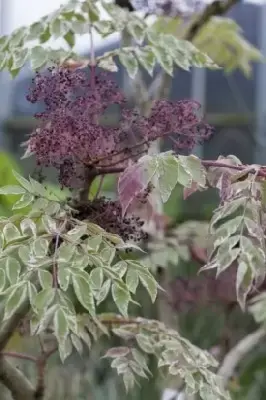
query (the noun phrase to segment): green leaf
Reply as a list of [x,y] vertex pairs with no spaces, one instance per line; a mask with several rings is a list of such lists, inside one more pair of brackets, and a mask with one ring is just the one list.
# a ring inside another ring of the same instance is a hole
[[111,264],[114,258],[116,253],[116,249],[113,247],[109,246],[105,246],[105,247],[100,253],[100,257],[104,260],[102,261],[106,262],[108,266],[109,265]]
[[154,46],[152,49],[157,61],[161,66],[169,75],[173,76],[173,60],[166,48],[161,47],[157,46]]
[[137,334],[136,336],[136,340],[140,348],[146,353],[153,354],[155,350],[154,346],[147,336],[143,334]]
[[46,215],[45,214],[42,218],[42,222],[47,232],[53,234],[58,233],[57,224],[56,226],[56,221],[51,218],[50,216]]
[[150,372],[148,367],[146,359],[140,351],[134,348],[132,348],[131,351],[133,357],[136,362],[144,369],[148,372]]
[[248,264],[243,261],[242,260],[239,264],[237,269],[236,284],[237,300],[239,304],[243,311],[245,309],[246,301],[247,296],[251,289],[252,288],[253,278],[252,272]]
[[78,275],[72,275],[72,281],[75,293],[81,305],[93,316],[95,316],[95,306],[93,296],[92,289],[89,282],[87,281],[82,277]]
[[5,288],[6,278],[5,271],[2,269],[0,269],[0,295]]
[[130,349],[127,347],[119,346],[121,347],[116,347],[108,349],[108,350],[103,357],[104,358],[111,358],[124,357],[130,353]]
[[145,36],[145,24],[140,20],[135,19],[130,21],[129,22],[126,28],[127,28],[128,31],[132,36],[138,44],[142,44],[144,40]]
[[15,30],[14,30],[10,37],[9,42],[9,47],[10,49],[22,46],[27,34],[27,28],[25,27],[21,27]]
[[49,201],[49,203],[46,209],[46,213],[51,216],[57,214],[60,210],[60,204],[58,202],[54,201]]
[[111,284],[111,280],[109,279],[107,279],[103,284],[101,288],[96,297],[97,299],[97,305],[98,305],[103,302],[106,298],[110,290]]
[[71,274],[71,270],[65,265],[61,266],[62,265],[59,265],[58,272],[58,281],[61,289],[65,291],[68,289],[70,281]]
[[30,282],[28,282],[28,295],[30,302],[31,306],[34,307],[35,299],[37,294],[37,290],[35,286]]
[[71,230],[67,232],[66,236],[72,241],[75,242],[79,241],[79,239],[87,233],[87,227],[84,223],[84,225],[81,225],[77,226]]
[[93,236],[89,237],[85,242],[87,246],[88,244],[88,250],[95,250],[93,251],[98,252],[100,245],[101,244],[103,239],[101,234],[96,236]]
[[33,191],[36,195],[45,197],[48,196],[48,193],[45,187],[40,183],[34,179],[30,177],[30,181],[32,188]]
[[[124,172],[120,175],[118,183],[118,191],[123,213],[124,216],[128,208],[137,197],[140,194],[146,189],[147,189],[150,183],[154,184],[158,189],[163,200],[168,200],[172,190],[173,190],[179,178],[178,165],[178,161],[172,152],[165,152],[155,156],[146,155],[141,158],[138,162],[127,167]],[[132,185],[134,185],[134,190],[132,190]],[[189,179],[191,182],[191,178],[189,175]],[[176,174],[174,169],[174,168],[176,168]]]
[[36,295],[34,303],[34,306],[36,310],[41,311],[47,309],[52,302],[53,302],[55,295],[56,292],[55,289],[50,287],[51,288],[47,288],[43,289]]
[[34,216],[36,212],[38,215],[43,214],[43,211],[46,211],[49,204],[49,201],[47,199],[43,198],[37,198],[35,202],[31,205],[32,213]]
[[29,193],[25,193],[13,206],[12,208],[13,210],[17,209],[21,209],[26,207],[34,201],[34,197],[33,195]]
[[62,37],[68,32],[69,28],[69,23],[66,21],[62,19],[56,18],[50,24],[50,33],[56,38],[60,38]]
[[40,36],[44,29],[44,26],[41,20],[30,25],[29,30],[29,34],[28,32],[27,39],[30,40],[36,40],[36,38]]
[[26,62],[29,54],[29,49],[27,48],[22,48],[20,49],[16,49],[13,53],[13,61],[12,70],[16,70],[22,68]]
[[91,273],[90,274],[90,283],[93,289],[99,289],[102,287],[103,281],[103,272],[102,268],[98,268],[100,267],[93,269]]
[[137,48],[136,51],[136,56],[139,62],[146,71],[152,76],[156,62],[156,58],[153,52],[151,47],[147,46],[143,48]]
[[194,155],[184,156],[178,155],[178,159],[183,168],[191,175],[192,180],[201,186],[205,187],[206,181],[206,174],[205,170],[202,165],[200,159]]
[[103,20],[101,21],[97,21],[94,25],[95,29],[103,36],[107,36],[115,32],[115,28],[112,22],[113,21]]
[[22,220],[20,224],[20,228],[23,235],[26,235],[35,237],[37,232],[37,228],[35,223],[34,222],[34,221],[29,218],[26,218]]
[[82,4],[82,11],[89,16],[88,17],[89,22],[94,24],[100,18],[100,14],[98,6],[98,4],[97,4],[92,1],[89,1]]
[[35,257],[34,257],[31,249],[30,246],[26,245],[21,245],[19,248],[18,253],[20,258],[22,262],[26,265],[30,264],[35,263],[36,260]]
[[241,197],[231,201],[224,204],[222,208],[217,210],[213,215],[210,225],[210,232],[214,234],[214,227],[216,223],[222,219],[227,217],[232,214],[236,211],[242,206],[244,206],[246,202],[246,198]]
[[128,288],[129,291],[135,294],[139,283],[139,276],[137,272],[132,269],[129,269],[126,276],[126,284]]
[[19,261],[12,257],[8,257],[6,261],[6,271],[7,277],[11,285],[12,285],[18,282],[19,277],[21,269],[21,265],[20,265]]
[[118,68],[112,56],[108,57],[101,59],[98,63],[99,68],[101,68],[107,70],[111,72],[117,72],[118,70]]
[[7,298],[5,302],[5,305],[4,320],[8,320],[17,310],[26,299],[27,297],[27,287],[23,281],[21,284],[16,286],[11,292]]
[[126,52],[122,50],[122,51],[119,52],[119,59],[121,63],[126,69],[130,78],[133,79],[136,77],[138,70],[138,64],[137,60],[135,56],[132,52]]
[[237,248],[234,248],[229,251],[225,253],[223,252],[219,252],[217,256],[217,260],[219,264],[218,268],[217,269],[217,276],[221,273],[226,269],[231,266],[232,266],[232,264],[237,258],[241,250]]
[[31,66],[33,70],[39,69],[45,65],[48,60],[48,55],[47,50],[40,46],[37,46],[32,48],[30,54]]
[[238,217],[230,219],[223,224],[215,231],[214,242],[214,247],[216,247],[220,245],[232,235],[234,235],[240,228],[243,222],[243,218],[242,216],[238,216]]
[[69,355],[71,354],[73,347],[72,348],[72,343],[69,337],[66,337],[65,340],[61,340],[59,343],[59,351],[60,357],[62,362],[64,362]]
[[63,262],[67,262],[71,260],[75,252],[76,248],[76,246],[75,245],[71,245],[68,243],[62,243],[59,248],[58,251],[58,256],[57,254],[58,261]]
[[17,172],[14,170],[13,169],[13,174],[16,179],[26,191],[31,192],[32,192],[32,187],[29,181],[27,180],[23,177]]
[[75,45],[75,33],[71,30],[69,30],[64,36],[64,38],[67,43],[70,47],[71,48],[73,48]]
[[119,285],[115,283],[113,284],[112,285],[112,295],[113,299],[119,310],[124,317],[127,317],[128,307],[128,306],[130,299],[130,295],[128,291],[123,288]]
[[39,269],[38,272],[38,276],[42,289],[48,289],[52,287],[53,283],[53,278],[50,272],[48,271]]
[[53,320],[54,328],[55,335],[59,343],[59,344],[66,339],[67,336],[69,332],[68,323],[67,318],[64,312],[60,307],[55,313],[54,316]]
[[123,261],[120,261],[114,265],[112,267],[113,270],[118,274],[120,278],[122,278],[127,270],[127,262],[122,260]]
[[157,289],[158,285],[156,281],[151,274],[149,275],[142,272],[139,272],[139,278],[143,286],[145,287],[149,294],[152,301],[153,302],[155,302],[157,295]]
[[157,161],[158,161],[158,177],[159,191],[163,202],[167,202],[171,194],[177,183],[178,179],[178,161],[176,157],[171,154],[165,153],[165,156],[159,157]]
[[82,354],[83,350],[83,345],[81,340],[77,335],[71,334],[71,339],[72,343],[79,354]]
[[128,369],[123,375],[123,379],[126,390],[126,392],[129,392],[133,388],[135,384],[135,380],[134,375],[130,369]]
[[3,234],[7,243],[15,240],[21,237],[21,234],[17,227],[13,224],[11,223],[9,223],[5,225],[3,229]]
[[23,187],[19,186],[13,186],[9,185],[11,186],[5,186],[0,188],[0,194],[3,195],[16,195],[23,194],[25,193],[25,189]]
[[41,237],[39,237],[33,242],[33,246],[32,247],[35,254],[36,258],[43,258],[46,256],[47,256],[49,248],[49,242],[48,240]]

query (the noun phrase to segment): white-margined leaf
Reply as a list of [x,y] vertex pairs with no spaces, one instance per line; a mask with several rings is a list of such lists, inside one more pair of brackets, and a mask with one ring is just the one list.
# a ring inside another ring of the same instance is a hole
[[29,193],[25,193],[12,207],[13,210],[20,209],[24,208],[28,206],[34,201],[34,197],[33,195]]
[[53,279],[52,274],[48,271],[40,269],[38,271],[38,275],[39,281],[41,285],[42,289],[48,289],[52,287],[53,283]]
[[13,186],[12,185],[8,186],[0,187],[0,195],[21,195],[25,193],[25,189],[23,187],[19,186]]
[[31,192],[32,192],[32,188],[31,183],[22,176],[17,172],[14,170],[13,169],[13,174],[14,176],[24,189],[26,189],[26,191]]
[[134,54],[131,52],[121,50],[120,52],[119,50],[119,59],[121,63],[126,69],[130,78],[134,79],[135,78],[138,71],[138,62]]
[[15,240],[21,237],[21,234],[19,230],[15,225],[11,223],[7,223],[4,227],[3,230],[3,234],[7,243]]
[[87,232],[87,227],[84,223],[84,225],[81,225],[77,226],[71,230],[67,232],[66,236],[72,241],[75,242],[79,241],[81,237],[85,235]]
[[113,299],[119,310],[123,316],[127,317],[128,309],[128,305],[130,300],[131,300],[129,291],[126,290],[126,288],[123,288],[119,285],[115,283],[113,284],[112,285],[112,295]]
[[37,232],[37,228],[35,223],[32,219],[28,218],[24,218],[21,222],[20,224],[20,228],[23,235],[27,235],[35,237]]
[[44,215],[42,218],[42,222],[47,232],[53,234],[58,233],[56,221],[49,216],[48,215]]
[[9,281],[11,285],[13,285],[17,283],[19,279],[19,277],[21,270],[21,265],[18,260],[13,257],[8,257],[6,260],[6,274]]
[[49,246],[49,242],[47,239],[40,237],[38,237],[33,243],[32,247],[35,255],[37,259],[40,259],[44,257],[48,254]]
[[47,309],[54,299],[56,291],[55,289],[51,287],[52,288],[47,288],[43,289],[36,295],[34,303],[34,308],[39,311]]
[[98,305],[103,302],[106,298],[110,290],[111,286],[111,279],[107,279],[103,284],[97,295],[97,305]]
[[82,306],[93,316],[95,316],[95,306],[92,289],[90,285],[90,282],[86,280],[81,276],[77,275],[72,275],[72,281],[75,293],[77,298]]
[[81,355],[83,351],[83,345],[81,340],[77,335],[73,334],[70,335],[72,343],[79,354]]
[[18,309],[26,299],[27,297],[27,285],[23,281],[20,285],[17,284],[8,296],[5,301],[5,303],[4,320],[8,320]]
[[6,280],[6,278],[5,271],[2,269],[0,269],[0,295],[5,288]]
[[69,332],[67,317],[65,313],[62,308],[58,308],[55,313],[54,316],[53,320],[54,332],[57,339],[59,343],[66,338]]
[[115,347],[108,349],[104,356],[104,358],[113,358],[124,357],[130,353],[130,349],[129,348],[124,346],[119,346],[121,347]]
[[97,267],[92,270],[90,274],[90,283],[92,288],[98,290],[102,287],[103,281],[104,276],[102,268]]
[[59,343],[59,353],[61,361],[63,362],[65,361],[67,357],[69,357],[72,352],[73,348],[72,343],[69,337],[66,337],[65,340],[61,340]]
[[132,269],[129,269],[126,275],[126,284],[130,292],[131,292],[135,294],[139,283],[139,276],[137,272]]
[[66,266],[68,265],[59,265],[58,270],[58,280],[60,287],[63,291],[66,291],[68,289],[70,281],[71,275],[71,269]]
[[136,335],[136,340],[140,348],[146,353],[148,353],[153,354],[155,350],[154,346],[151,340],[145,335],[140,333]]

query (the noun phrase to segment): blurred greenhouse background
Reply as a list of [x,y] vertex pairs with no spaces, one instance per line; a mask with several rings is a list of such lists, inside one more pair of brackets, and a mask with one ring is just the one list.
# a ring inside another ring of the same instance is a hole
[[[197,153],[206,159],[214,159],[221,155],[235,154],[243,163],[266,163],[266,65],[262,63],[254,64],[251,76],[246,78],[241,71],[226,73],[220,71],[193,70],[192,72],[178,71],[174,78],[170,97],[175,100],[191,98],[198,100],[203,106],[207,121],[216,128],[212,139],[202,147],[197,149]],[[56,356],[52,359],[47,378],[49,389],[46,399],[116,400],[121,397],[134,400],[155,400],[162,381],[159,375],[151,382],[144,382],[143,386],[127,397],[121,383],[101,358],[105,342],[91,352],[81,357],[77,355],[71,356],[64,367],[60,366]],[[0,72],[0,186],[13,181],[12,168],[21,169],[25,174],[32,173],[34,169],[34,160],[29,159],[21,161],[22,150],[20,146],[35,125],[33,115],[36,111],[36,107],[27,102],[25,96],[33,78],[30,67],[25,67],[21,73],[12,81],[5,72]],[[223,304],[217,308],[207,307],[191,309],[182,314],[176,309],[179,319],[179,330],[195,343],[209,350],[220,340],[221,333],[225,329],[230,331],[230,339],[233,344],[245,334],[254,329],[255,324],[250,316],[244,315],[237,308],[232,311],[228,320],[226,311]],[[61,1],[23,0],[0,0],[0,33],[6,34],[19,25],[30,23],[59,5]],[[235,400],[262,400],[266,398],[266,345],[263,345],[243,363],[240,378],[242,389],[235,383]],[[238,4],[226,15],[238,23],[243,30],[245,38],[258,48],[266,57],[266,4],[245,1]],[[184,203],[181,191],[177,189],[172,198],[166,205],[165,212],[174,222],[181,223],[191,220],[204,221],[209,219],[214,206],[215,196],[203,193],[192,196]],[[199,267],[197,263],[182,261],[177,264],[171,263],[172,278],[194,276]],[[98,42],[97,52],[102,53],[119,45],[119,38],[115,37],[107,42]],[[8,345],[12,348],[34,351],[33,343],[16,339]],[[120,65],[116,78],[119,84],[129,90],[123,69]],[[10,203],[0,195],[0,210],[2,214],[10,213]],[[86,37],[78,46],[79,53],[87,55]],[[114,179],[106,183],[104,190],[110,194],[114,187]],[[144,304],[142,312],[153,318],[150,304]],[[169,382],[169,387],[175,389],[179,386],[179,382]],[[52,185],[55,178],[51,171],[49,177]],[[29,375],[33,374],[28,363],[26,367]],[[110,119],[115,120],[115,116],[110,115]]]

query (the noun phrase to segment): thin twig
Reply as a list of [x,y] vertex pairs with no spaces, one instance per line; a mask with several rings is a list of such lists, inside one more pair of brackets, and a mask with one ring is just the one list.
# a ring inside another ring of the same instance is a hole
[[38,359],[36,357],[22,353],[19,353],[11,351],[3,351],[2,353],[1,351],[1,356],[9,357],[14,358],[25,360],[31,361],[35,363],[36,363]]
[[266,331],[264,327],[248,335],[238,342],[237,345],[230,350],[225,357],[218,371],[218,375],[219,375],[223,378],[224,386],[226,387],[231,377],[233,376],[238,365],[242,359],[262,341],[266,336]]

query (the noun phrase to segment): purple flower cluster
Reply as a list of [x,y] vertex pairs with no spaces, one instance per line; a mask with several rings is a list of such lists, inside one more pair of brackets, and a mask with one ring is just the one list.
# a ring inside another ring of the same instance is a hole
[[[59,179],[61,184],[70,188],[78,188],[82,186],[89,170],[96,175],[108,173],[108,169],[115,167],[118,172],[126,168],[130,160],[135,160],[148,150],[149,143],[159,138],[169,136],[172,140],[177,151],[184,149],[191,150],[196,143],[209,138],[212,132],[211,128],[203,123],[202,119],[198,114],[199,104],[193,101],[180,101],[176,103],[164,100],[155,103],[149,117],[144,117],[134,110],[126,109],[126,99],[114,82],[104,73],[95,76],[95,70],[91,70],[90,77],[82,70],[63,67],[54,67],[44,74],[37,73],[27,98],[32,103],[43,101],[46,108],[44,112],[35,115],[39,122],[38,128],[31,134],[28,144],[30,152],[35,153],[38,165],[55,167],[59,172]],[[106,126],[101,123],[101,118],[107,108],[115,104],[121,108],[121,119],[118,127]]]

